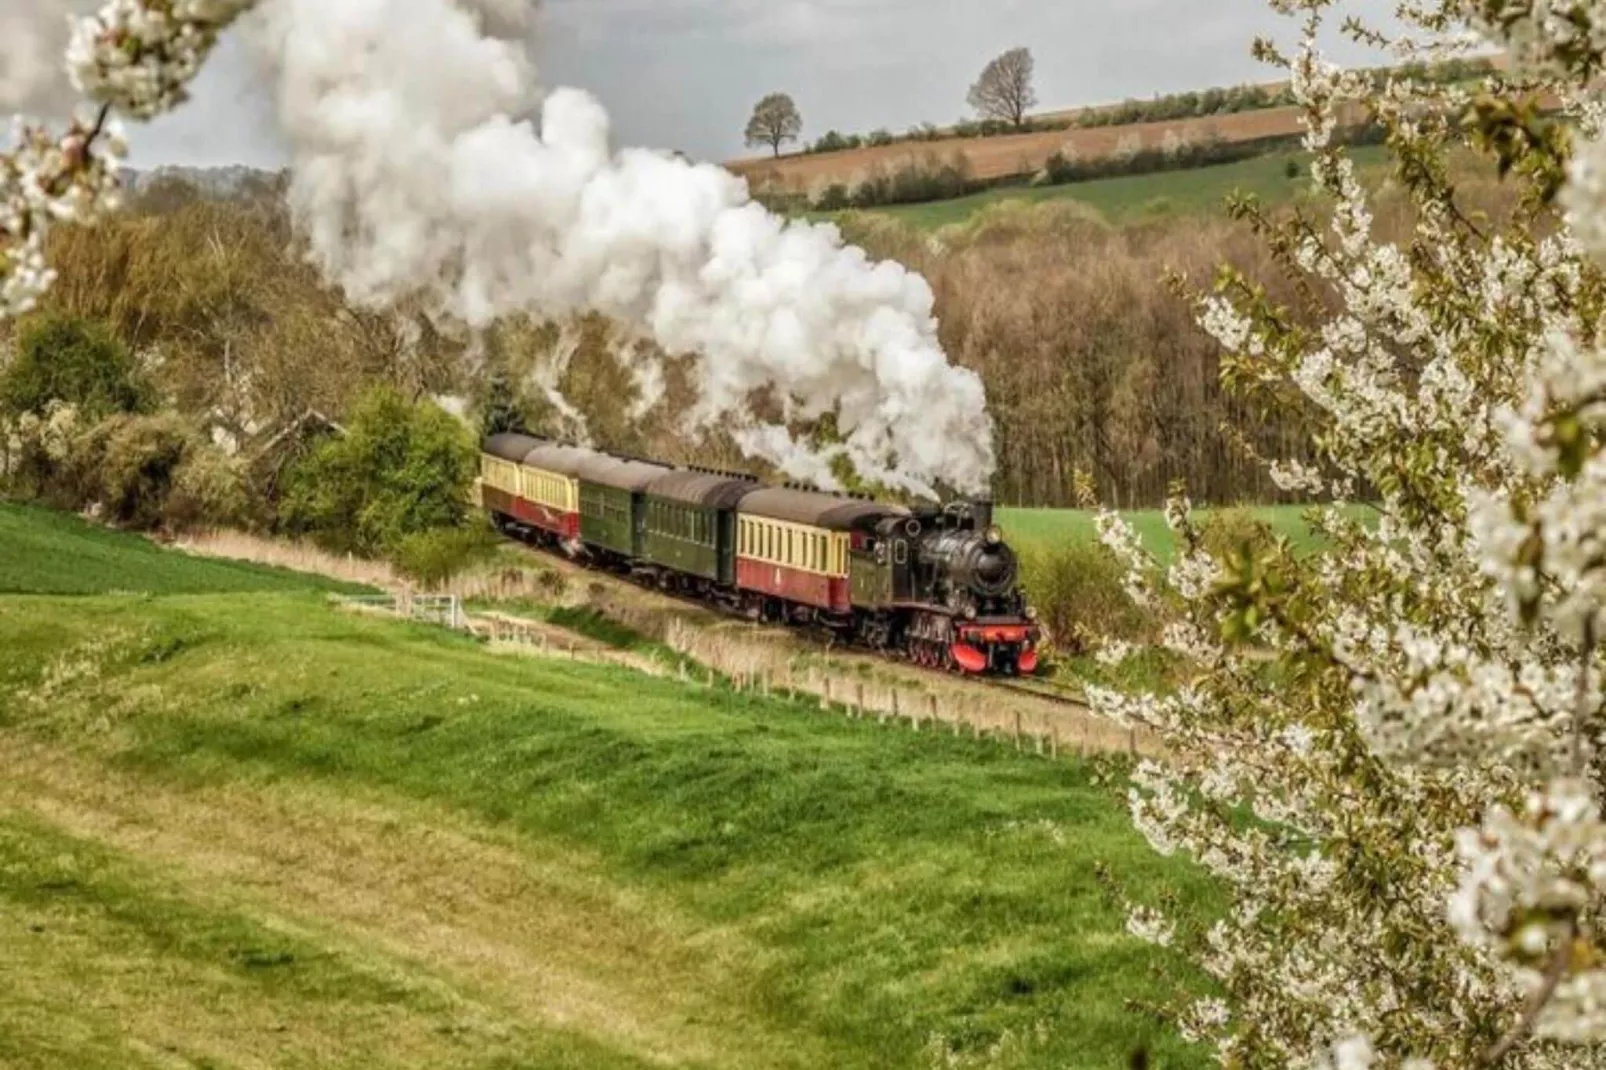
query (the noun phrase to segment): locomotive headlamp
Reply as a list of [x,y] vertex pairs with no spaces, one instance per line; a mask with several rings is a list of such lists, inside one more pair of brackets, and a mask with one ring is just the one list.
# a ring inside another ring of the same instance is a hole
[[1003,542],[1004,534],[1001,528],[996,525],[993,525],[988,527],[985,533],[985,540],[988,545],[997,545]]
[[977,617],[977,607],[973,604],[967,604],[964,611],[964,616],[967,621],[974,621]]
[[1034,606],[1028,606],[1025,611],[1024,615],[1028,621],[1034,621],[1038,619],[1038,609]]

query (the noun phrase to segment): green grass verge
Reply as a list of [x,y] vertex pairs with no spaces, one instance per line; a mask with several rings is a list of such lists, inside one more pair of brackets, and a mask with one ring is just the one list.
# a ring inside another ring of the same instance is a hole
[[112,531],[89,523],[74,515],[37,507],[0,503],[0,593],[79,595],[115,591],[151,594],[181,594],[307,590],[359,590],[354,587],[302,574],[239,563],[193,557],[165,550],[136,535]]
[[0,975],[13,978],[0,995],[0,1064],[12,1070],[129,1070],[137,1067],[266,1065],[313,1068],[550,1066],[580,1068],[634,1068],[648,1065],[561,1031],[459,1037],[465,1008],[440,989],[356,954],[332,949],[313,936],[228,907],[195,902],[135,860],[22,815],[0,811]]
[[[235,597],[0,599],[0,742],[46,749],[58,764],[96,763],[154,796],[294,792],[438,808],[535,858],[568,852],[590,859],[611,894],[692,922],[681,942],[634,942],[591,982],[662,968],[662,992],[696,992],[739,1066],[927,1067],[933,1045],[969,1066],[1108,1068],[1144,1045],[1158,1067],[1202,1067],[1208,1061],[1130,1003],[1158,1001],[1198,983],[1181,959],[1128,937],[1110,879],[1145,903],[1171,892],[1207,913],[1217,906],[1212,889],[1184,864],[1156,857],[1128,825],[1118,776],[1097,766],[1025,757],[993,744],[888,729],[820,714],[809,706],[689,688],[598,666],[492,656],[461,636],[331,612],[314,594]],[[34,989],[70,990],[75,977],[126,961],[124,944],[140,940],[147,969],[172,982],[169,1005],[217,1007],[225,991],[260,982],[230,949],[265,948],[284,1015],[305,1003],[329,1022],[394,998],[403,1024],[435,1012],[402,991],[377,986],[313,935],[310,944],[276,942],[255,931],[262,919],[194,916],[138,882],[118,878],[79,912],[94,922],[71,956],[44,956],[24,962]],[[575,914],[575,941],[607,928],[600,897],[543,891],[527,909]],[[36,893],[63,847],[24,829],[43,846],[7,847]],[[98,1066],[101,1047],[60,1032],[60,1059],[44,1060],[35,1037],[31,1065]],[[360,1065],[367,1046],[383,1052],[383,1035],[355,1028],[326,1065]],[[29,1013],[30,984],[0,988],[0,1023]],[[609,1065],[548,1038],[566,1058],[471,1065]],[[473,884],[474,872],[431,876]],[[580,1039],[617,1053],[604,1035]]]

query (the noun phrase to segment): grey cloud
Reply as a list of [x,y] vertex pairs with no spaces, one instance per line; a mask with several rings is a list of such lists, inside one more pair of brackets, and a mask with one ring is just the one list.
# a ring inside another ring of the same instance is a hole
[[[1042,107],[1062,107],[1271,77],[1248,53],[1256,33],[1289,38],[1291,25],[1260,0],[848,0],[549,0],[542,14],[537,55],[546,85],[579,85],[596,93],[612,113],[618,142],[680,149],[700,158],[721,160],[743,152],[740,135],[753,102],[772,89],[792,92],[805,116],[807,134],[950,122],[964,115],[966,90],[986,60],[1006,48],[1025,44],[1035,52]],[[137,164],[161,163],[274,165],[284,158],[273,132],[269,94],[248,50],[229,39],[203,76],[196,101],[175,115],[133,133]],[[1343,8],[1367,18],[1386,19],[1394,0],[1351,0]],[[1371,60],[1352,49],[1338,48],[1346,61]],[[37,4],[41,0],[0,0],[0,4]]]

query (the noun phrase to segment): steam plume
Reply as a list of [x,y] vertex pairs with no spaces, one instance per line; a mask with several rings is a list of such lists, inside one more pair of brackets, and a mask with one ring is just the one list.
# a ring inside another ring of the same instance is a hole
[[[668,352],[693,357],[699,426],[730,422],[744,447],[795,475],[829,483],[828,459],[747,410],[753,392],[773,387],[791,417],[816,418],[836,410],[846,453],[862,474],[890,484],[925,490],[935,479],[970,493],[985,488],[994,464],[983,386],[976,374],[949,365],[937,340],[932,293],[924,280],[894,263],[873,263],[829,226],[785,223],[751,201],[744,182],[716,167],[693,165],[663,152],[611,149],[608,117],[593,97],[561,88],[542,97],[527,47],[531,7],[518,0],[271,0],[259,10],[255,29],[276,72],[278,113],[293,156],[292,208],[319,264],[355,301],[380,305],[422,293],[474,327],[518,311],[560,320],[584,311],[603,313]],[[662,370],[643,366],[638,381],[656,383]]]
[[59,115],[73,104],[75,97],[66,74],[63,58],[69,36],[69,17],[85,13],[94,0],[0,0],[0,119],[19,114],[36,117]]

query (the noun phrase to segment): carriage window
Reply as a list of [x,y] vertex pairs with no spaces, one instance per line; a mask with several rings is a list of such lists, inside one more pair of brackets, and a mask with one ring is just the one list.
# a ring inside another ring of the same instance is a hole
[[894,550],[894,562],[901,565],[907,563],[907,543],[900,539],[895,543]]

